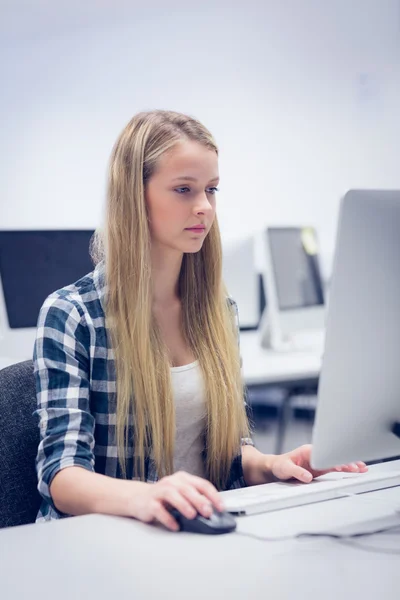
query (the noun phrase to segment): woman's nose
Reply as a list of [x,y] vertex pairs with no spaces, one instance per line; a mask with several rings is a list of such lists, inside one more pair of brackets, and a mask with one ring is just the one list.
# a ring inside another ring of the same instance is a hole
[[208,212],[212,211],[213,209],[212,203],[210,201],[206,193],[203,194],[198,200],[195,205],[195,212],[196,214]]

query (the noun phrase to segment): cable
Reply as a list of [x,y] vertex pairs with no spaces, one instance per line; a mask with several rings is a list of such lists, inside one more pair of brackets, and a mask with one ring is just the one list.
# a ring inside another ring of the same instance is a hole
[[386,508],[390,508],[396,513],[400,513],[400,507],[398,502],[397,502],[391,506],[387,499],[382,499],[384,498],[378,496],[379,491],[385,491],[383,490],[376,490],[375,495],[371,496],[370,497],[369,492],[355,493],[338,493],[337,498],[339,499],[350,498],[348,497],[354,498],[365,503],[377,503],[385,505]]
[[[338,542],[361,550],[396,555],[400,555],[400,550],[384,548],[379,548],[357,544],[353,540],[359,538],[380,534],[390,533],[396,533],[398,528],[400,533],[400,523],[372,531],[368,531],[351,534],[339,534],[328,532],[305,532],[297,534],[293,536],[287,536],[270,538],[250,533],[236,531],[237,534],[247,537],[262,541],[272,542],[277,541],[284,541],[298,539],[303,539],[319,537],[325,537],[333,539]],[[373,497],[368,497],[363,494],[345,493],[347,494],[340,494],[339,498],[353,497],[366,502],[376,502],[388,505],[387,499]],[[392,508],[396,514],[400,512],[398,506]]]
[[236,531],[235,533],[244,537],[248,537],[260,541],[273,542],[277,542],[298,539],[321,537],[327,537],[348,545],[358,549],[375,552],[400,555],[400,550],[395,550],[378,548],[374,548],[353,543],[352,540],[356,538],[366,537],[379,534],[389,533],[396,533],[396,529],[400,535],[400,522],[398,524],[376,530],[370,531],[360,532],[352,534],[339,534],[328,532],[305,532],[297,534],[293,536],[273,537],[266,537],[248,532]]
[[250,537],[262,541],[269,541],[273,542],[278,541],[284,541],[304,538],[321,537],[327,537],[335,539],[349,539],[379,534],[400,529],[400,522],[398,524],[376,530],[365,532],[360,532],[352,534],[339,534],[328,532],[304,532],[290,536],[274,537],[259,536],[250,532],[236,531],[236,534],[242,535],[246,537]]
[[360,544],[355,543],[351,540],[336,540],[340,543],[352,547],[356,549],[365,551],[369,552],[386,554],[393,555],[400,555],[400,550],[393,549],[389,548],[382,548],[367,546]]

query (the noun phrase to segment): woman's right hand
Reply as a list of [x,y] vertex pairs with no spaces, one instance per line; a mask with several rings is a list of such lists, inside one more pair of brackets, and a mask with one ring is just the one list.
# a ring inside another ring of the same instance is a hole
[[133,502],[132,516],[146,523],[157,521],[169,529],[175,531],[180,528],[168,509],[175,508],[187,518],[192,519],[199,513],[207,518],[211,516],[214,507],[220,511],[224,511],[224,505],[216,489],[209,481],[182,471],[164,477],[157,482],[144,484],[141,490],[136,492]]

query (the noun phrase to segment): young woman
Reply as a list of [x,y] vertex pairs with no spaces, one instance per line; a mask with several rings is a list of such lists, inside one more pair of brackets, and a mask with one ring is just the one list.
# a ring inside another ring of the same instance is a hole
[[[191,519],[198,513],[209,516],[213,507],[224,509],[217,490],[264,483],[273,480],[294,478],[307,483],[320,473],[310,469],[310,445],[279,456],[265,455],[256,450],[251,441],[245,408],[238,341],[237,309],[234,301],[228,297],[221,276],[221,241],[216,215],[216,195],[219,178],[217,146],[209,131],[193,118],[173,112],[155,111],[137,114],[124,129],[116,143],[110,160],[106,224],[97,246],[99,259],[93,272],[49,296],[40,311],[34,357],[41,439],[37,455],[38,488],[44,500],[37,520],[48,520],[69,515],[100,513],[128,516],[147,522],[158,521],[173,530],[178,528],[168,509],[174,507]],[[366,471],[364,462],[336,468],[348,471]]]

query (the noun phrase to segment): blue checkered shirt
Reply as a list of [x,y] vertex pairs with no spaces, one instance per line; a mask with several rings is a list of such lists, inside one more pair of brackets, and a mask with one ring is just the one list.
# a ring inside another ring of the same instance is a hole
[[[36,462],[38,477],[38,489],[43,499],[37,521],[46,521],[67,516],[56,509],[49,491],[52,480],[61,469],[71,466],[79,466],[91,471],[118,478],[122,477],[117,453],[116,432],[116,382],[114,357],[105,323],[104,298],[106,291],[104,272],[104,264],[100,263],[93,271],[76,282],[53,293],[45,301],[40,311],[34,350],[34,367],[38,407],[35,413],[39,417],[40,439]],[[240,454],[233,460],[226,489],[245,486]],[[151,458],[145,460],[145,481],[154,483],[158,478],[155,466]],[[133,463],[133,443],[127,450],[127,477],[134,480]],[[238,322],[236,302],[229,299],[235,310],[237,326]],[[241,445],[252,444],[251,438],[244,438]]]

